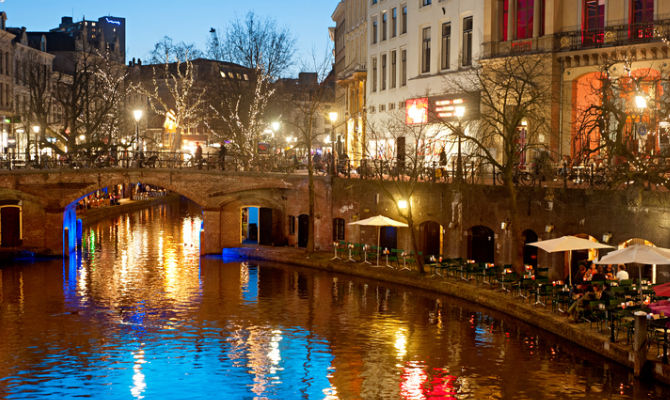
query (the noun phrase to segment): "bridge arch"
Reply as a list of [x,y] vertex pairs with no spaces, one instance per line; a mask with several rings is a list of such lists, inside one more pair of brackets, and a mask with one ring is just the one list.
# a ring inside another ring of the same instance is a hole
[[76,243],[76,236],[64,237],[64,231],[59,227],[68,228],[68,235],[76,235],[76,202],[85,196],[102,188],[122,184],[142,183],[166,189],[183,196],[199,205],[203,211],[203,230],[201,238],[201,252],[208,254],[220,254],[223,247],[238,247],[240,243],[240,209],[245,206],[272,208],[273,229],[276,237],[274,244],[283,244],[289,230],[285,218],[287,204],[301,204],[308,199],[306,177],[278,174],[237,173],[213,171],[182,170],[109,169],[105,170],[28,170],[0,172],[0,200],[13,199],[22,200],[24,205],[24,221],[32,220],[30,231],[25,230],[23,247],[32,247],[50,250],[54,254],[63,254],[68,251],[70,242]]

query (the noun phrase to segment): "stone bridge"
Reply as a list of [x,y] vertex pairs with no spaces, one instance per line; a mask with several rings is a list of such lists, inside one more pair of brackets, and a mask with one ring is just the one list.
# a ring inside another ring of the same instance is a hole
[[[32,170],[0,172],[0,205],[20,210],[21,240],[20,247],[44,249],[55,255],[67,254],[76,242],[76,202],[85,196],[102,188],[119,184],[141,183],[163,188],[182,195],[198,204],[203,210],[203,231],[201,235],[201,254],[220,254],[222,248],[239,246],[241,238],[241,207],[250,206],[272,209],[272,237],[276,245],[286,243],[288,231],[286,216],[308,214],[308,180],[306,175],[291,175],[276,173],[245,173],[191,170],[145,169],[104,169],[100,170]],[[317,204],[324,210],[330,210],[330,179],[323,177],[315,177]],[[321,228],[323,232],[317,232],[317,236],[327,239],[330,225]],[[319,246],[328,247],[327,240]]]

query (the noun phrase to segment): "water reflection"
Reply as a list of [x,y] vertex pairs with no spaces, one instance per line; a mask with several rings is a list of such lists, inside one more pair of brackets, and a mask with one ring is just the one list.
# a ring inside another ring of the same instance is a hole
[[556,399],[567,397],[603,399],[669,399],[670,391],[664,386],[646,386],[633,380],[626,370],[584,353],[550,336],[450,298],[357,279],[277,265],[222,262],[197,255],[201,223],[199,212],[175,205],[142,211],[87,228],[82,251],[67,260],[4,267],[0,272],[0,399],[96,397],[110,399],[194,398],[261,399],[479,399],[483,398]]

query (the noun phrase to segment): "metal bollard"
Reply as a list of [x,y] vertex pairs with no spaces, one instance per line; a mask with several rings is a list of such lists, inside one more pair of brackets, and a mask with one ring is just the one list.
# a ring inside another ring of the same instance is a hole
[[634,334],[632,352],[633,350],[634,374],[635,377],[640,377],[643,368],[647,360],[647,313],[643,311],[638,311],[634,313]]

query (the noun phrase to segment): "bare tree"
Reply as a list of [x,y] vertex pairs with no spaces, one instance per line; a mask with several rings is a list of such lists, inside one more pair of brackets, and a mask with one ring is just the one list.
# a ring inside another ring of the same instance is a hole
[[412,200],[420,182],[426,178],[427,164],[427,158],[424,150],[430,147],[434,139],[429,134],[429,127],[425,124],[407,124],[403,111],[388,114],[373,121],[368,121],[367,128],[368,143],[366,156],[368,160],[361,168],[374,175],[374,180],[382,193],[392,204],[397,213],[406,221],[410,235],[410,242],[411,250],[416,256],[418,266],[421,273],[425,272],[424,261],[420,254]]
[[196,72],[193,62],[193,57],[199,53],[192,45],[181,43],[175,45],[170,37],[165,37],[162,41],[156,44],[152,59],[157,62],[152,66],[152,75],[150,80],[145,80],[140,76],[137,90],[143,95],[147,97],[152,110],[155,114],[165,117],[169,117],[177,128],[177,134],[170,146],[173,150],[179,147],[181,141],[179,135],[183,132],[190,132],[191,128],[197,126],[203,122],[206,105],[205,97],[206,88],[197,81]]
[[250,11],[243,20],[236,18],[220,36],[213,27],[210,31],[211,36],[208,45],[208,56],[215,60],[232,62],[254,70],[259,70],[271,80],[276,79],[286,72],[293,64],[293,58],[295,54],[295,40],[288,29],[278,27],[276,21],[270,18],[262,19]]
[[457,118],[437,119],[453,133],[453,141],[462,141],[466,159],[473,160],[480,166],[488,166],[498,175],[507,191],[509,200],[510,228],[512,232],[513,264],[519,268],[523,265],[523,241],[518,208],[518,187],[522,182],[520,175],[521,171],[531,164],[532,159],[546,160],[541,154],[547,154],[548,147],[545,142],[550,138],[550,109],[548,105],[552,104],[551,75],[550,63],[540,56],[516,56],[487,60],[472,70],[468,77],[448,83],[447,90],[452,93],[479,93],[481,111],[462,119]]
[[[53,74],[38,67],[30,69],[29,75],[30,105],[29,109],[30,117],[39,123],[41,129],[40,146],[49,147],[59,154],[67,150],[75,153],[83,151],[92,154],[96,151],[103,151],[109,147],[118,133],[118,125],[114,123],[116,116],[122,106],[128,91],[126,79],[127,73],[124,66],[113,61],[107,52],[93,51],[72,53],[61,58],[58,71]],[[53,118],[54,111],[58,111],[60,118]],[[56,142],[44,140],[46,137],[54,138]]]
[[600,184],[604,187],[613,188],[624,185],[650,188],[656,185],[668,185],[666,175],[670,168],[666,161],[669,148],[667,141],[668,116],[670,112],[670,98],[668,91],[670,84],[664,69],[646,68],[632,71],[632,59],[608,60],[589,79],[584,79],[578,82],[578,90],[592,100],[577,109],[577,116],[574,122],[575,136],[572,144],[577,161],[589,165],[597,165],[598,175],[593,178],[596,184]]

